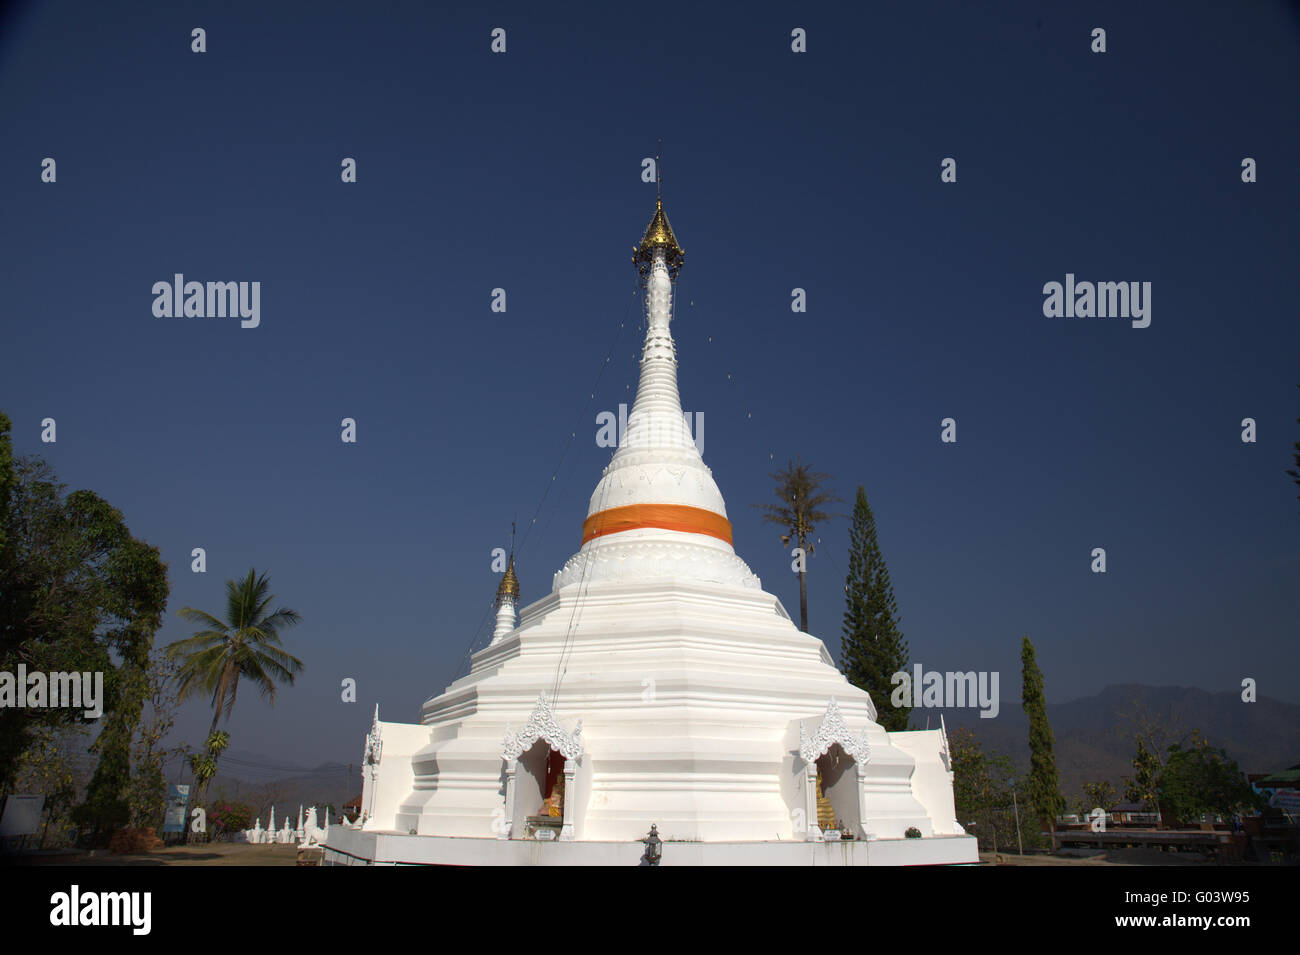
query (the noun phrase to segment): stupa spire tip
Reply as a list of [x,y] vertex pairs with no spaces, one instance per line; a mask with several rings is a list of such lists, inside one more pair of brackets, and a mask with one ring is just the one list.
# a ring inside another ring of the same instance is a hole
[[643,281],[647,280],[657,253],[661,250],[670,278],[675,280],[684,262],[685,251],[680,247],[663,208],[662,197],[662,140],[660,140],[660,154],[656,159],[655,172],[657,192],[655,212],[641,242],[634,249],[633,261],[640,273]]

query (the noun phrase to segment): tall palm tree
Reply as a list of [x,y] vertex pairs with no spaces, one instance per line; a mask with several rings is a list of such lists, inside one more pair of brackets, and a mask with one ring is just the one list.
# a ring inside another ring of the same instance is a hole
[[169,658],[180,661],[178,697],[182,701],[197,695],[210,695],[214,712],[209,737],[215,732],[223,712],[228,719],[233,709],[241,677],[253,682],[264,696],[274,705],[277,683],[293,684],[295,676],[303,669],[303,662],[282,649],[279,631],[297,625],[302,618],[296,611],[283,607],[268,612],[274,597],[270,592],[267,576],[251,569],[245,579],[226,581],[227,602],[224,621],[203,611],[188,607],[179,610],[180,617],[206,627],[190,637],[170,644],[165,650]]
[[[822,489],[823,483],[832,477],[828,474],[813,471],[800,461],[788,463],[787,468],[769,475],[776,481],[775,494],[781,504],[754,504],[764,512],[763,521],[780,525],[787,530],[780,538],[784,547],[793,541],[807,556],[816,552],[812,541],[816,525],[838,515],[821,510],[825,505],[841,501],[836,495]],[[801,631],[808,632],[806,577],[806,560],[799,563]]]

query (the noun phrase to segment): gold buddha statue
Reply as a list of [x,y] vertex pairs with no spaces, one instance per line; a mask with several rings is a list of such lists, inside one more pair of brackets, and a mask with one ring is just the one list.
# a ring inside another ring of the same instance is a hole
[[823,780],[819,769],[816,782],[817,806],[817,822],[818,828],[825,831],[836,828],[835,814],[829,798],[825,795]]
[[557,818],[563,818],[564,780],[564,774],[560,773],[557,777],[552,789],[551,795],[547,797],[543,804],[541,815]]

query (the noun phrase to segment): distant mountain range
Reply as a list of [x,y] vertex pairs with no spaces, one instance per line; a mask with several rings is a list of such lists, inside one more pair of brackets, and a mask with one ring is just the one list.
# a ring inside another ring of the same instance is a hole
[[263,826],[267,824],[270,807],[274,806],[277,812],[277,823],[283,819],[283,813],[287,811],[296,816],[298,806],[316,806],[333,805],[337,810],[362,792],[362,779],[355,764],[350,767],[342,763],[328,762],[313,768],[277,778],[254,780],[241,778],[241,770],[244,775],[271,775],[262,770],[250,770],[246,761],[236,753],[228,765],[223,758],[217,775],[209,786],[208,792],[213,799],[223,798],[252,805],[256,814],[260,814]]
[[[1157,687],[1133,684],[1109,686],[1095,696],[1046,706],[1055,739],[1055,756],[1062,792],[1073,810],[1086,782],[1109,780],[1122,795],[1123,777],[1132,773],[1134,714],[1145,711],[1146,718],[1168,730],[1174,742],[1196,729],[1214,746],[1223,748],[1245,773],[1269,773],[1300,763],[1300,705],[1264,698],[1245,704],[1237,692],[1213,693],[1193,687]],[[937,727],[941,711],[948,729],[969,728],[984,748],[1009,755],[1023,772],[1029,766],[1028,723],[1019,700],[1003,700],[997,718],[981,719],[977,710],[914,709],[911,725],[924,728],[928,715],[931,727]]]

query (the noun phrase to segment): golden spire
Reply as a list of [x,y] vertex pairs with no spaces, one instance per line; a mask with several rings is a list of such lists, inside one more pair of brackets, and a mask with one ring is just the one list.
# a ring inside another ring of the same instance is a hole
[[507,598],[518,600],[520,593],[519,582],[514,570],[514,558],[511,554],[507,568],[499,585],[496,599],[498,606]]
[[637,266],[643,280],[647,278],[653,261],[656,249],[662,248],[670,278],[675,279],[684,261],[684,250],[679,246],[662,206],[661,187],[661,177],[662,166],[661,157],[656,157],[656,178],[657,190],[656,211],[639,245],[634,248],[633,261]]
[[519,582],[514,569],[515,521],[512,522],[511,549],[507,568],[499,585],[496,597],[496,603],[499,608],[504,599],[511,598],[517,603],[520,593]]

